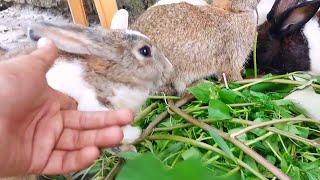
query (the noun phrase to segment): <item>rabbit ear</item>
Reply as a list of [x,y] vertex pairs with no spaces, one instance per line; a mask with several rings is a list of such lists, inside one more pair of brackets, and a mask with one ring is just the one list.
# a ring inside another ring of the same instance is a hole
[[282,13],[288,9],[293,7],[297,5],[298,4],[300,0],[275,0],[275,1],[270,11],[267,16],[267,20],[270,22],[275,18],[276,18],[282,14]]
[[114,59],[115,56],[119,55],[119,48],[114,47],[105,45],[105,42],[100,42],[101,37],[95,31],[91,31],[87,28],[82,27],[74,25],[60,26],[56,26],[52,24],[46,23],[29,23],[28,30],[27,34],[30,39],[36,41],[42,37],[46,37],[52,40],[60,50],[70,53],[84,55],[92,55],[104,58],[110,59]]
[[115,29],[126,30],[128,29],[128,25],[129,17],[128,11],[124,10],[126,9],[122,9],[118,11],[117,11],[115,15],[113,17],[110,29]]
[[276,11],[277,10],[281,0],[276,0],[273,5],[270,11],[267,15],[267,19],[269,22],[274,18]]
[[282,37],[296,30],[298,30],[302,28],[317,12],[320,6],[320,0],[316,0],[314,1],[310,1],[302,3],[294,7],[288,9],[284,12],[278,17],[274,19],[273,19],[271,28],[270,29],[270,34],[274,36],[281,37]]

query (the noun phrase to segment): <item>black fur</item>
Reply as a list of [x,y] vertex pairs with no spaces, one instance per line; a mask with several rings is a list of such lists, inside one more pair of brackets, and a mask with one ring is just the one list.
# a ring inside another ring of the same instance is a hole
[[[307,40],[302,31],[305,25],[316,13],[320,6],[320,0],[318,0],[307,2],[303,2],[297,5],[294,5],[284,10],[278,8],[280,7],[284,8],[284,6],[289,5],[287,1],[282,4],[282,0],[277,0],[268,15],[268,21],[258,27],[258,31],[257,58],[257,64],[260,71],[259,73],[270,73],[283,74],[295,71],[308,71],[311,69],[308,44]],[[303,16],[301,16],[296,20],[291,20],[295,18],[294,14],[298,12],[299,13],[303,12]],[[253,67],[252,56],[247,67]]]
[[270,23],[271,21],[274,17],[279,4],[281,0],[276,0],[272,8],[268,14],[267,17],[267,19]]

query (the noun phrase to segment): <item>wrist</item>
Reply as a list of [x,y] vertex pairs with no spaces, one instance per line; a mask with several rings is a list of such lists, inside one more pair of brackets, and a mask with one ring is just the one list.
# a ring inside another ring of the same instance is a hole
[[8,121],[6,118],[0,117],[0,163],[0,177],[8,175],[6,173],[6,168],[8,165],[8,159],[10,155],[9,148],[10,150],[10,144],[8,140],[9,139],[11,139],[7,136],[11,136],[8,133],[7,123]]

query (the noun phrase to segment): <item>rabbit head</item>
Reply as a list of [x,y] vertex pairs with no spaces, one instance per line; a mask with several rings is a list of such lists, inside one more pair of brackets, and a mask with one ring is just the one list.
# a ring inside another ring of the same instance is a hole
[[317,17],[313,18],[320,6],[320,1],[308,1],[302,2],[298,0],[276,0],[272,8],[267,16],[267,21],[258,27],[257,59],[258,68],[263,72],[272,73],[278,73],[280,74],[295,71],[306,71],[311,69],[310,60],[310,56],[309,52],[310,46],[309,37],[318,39],[316,38],[320,35],[313,34],[306,34],[306,31],[317,31],[318,25]]
[[61,51],[76,55],[87,56],[89,66],[95,73],[107,76],[111,80],[139,85],[149,85],[150,88],[161,85],[170,75],[173,69],[171,64],[155,45],[145,36],[138,32],[125,29],[114,29],[107,31],[99,29],[94,29],[86,28],[75,25],[55,25],[48,23],[34,23],[29,25],[28,32],[29,39],[37,40],[41,37],[47,37],[52,40]]

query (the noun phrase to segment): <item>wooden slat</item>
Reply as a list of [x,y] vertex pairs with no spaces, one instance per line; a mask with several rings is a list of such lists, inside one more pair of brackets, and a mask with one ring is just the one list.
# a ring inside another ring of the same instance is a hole
[[[72,15],[73,21],[75,24],[79,24],[84,26],[88,26],[88,23],[84,7],[83,0],[68,0],[69,7]],[[106,0],[108,1],[110,0]]]
[[112,18],[113,16],[116,12],[118,10],[116,0],[94,0],[96,6],[100,21],[102,27],[105,28],[109,29],[111,25]]

